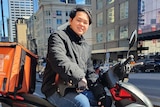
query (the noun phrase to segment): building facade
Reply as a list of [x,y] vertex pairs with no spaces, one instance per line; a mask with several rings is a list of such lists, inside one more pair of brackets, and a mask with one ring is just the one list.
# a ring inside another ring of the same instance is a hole
[[36,20],[37,19],[35,14],[33,14],[27,21],[27,48],[34,53],[37,54],[37,46],[36,41],[35,34],[36,28],[35,30],[36,26],[35,28]]
[[[93,60],[99,63],[104,62],[105,62],[106,58],[106,56],[109,56],[109,59],[112,61],[120,59],[126,57],[126,54],[128,50],[128,44],[129,40],[128,39],[133,31],[136,29],[137,29],[137,20],[138,10],[137,12],[138,6],[138,0],[94,0],[92,1],[92,5],[93,19],[92,29],[93,37],[93,48],[92,52]],[[135,50],[136,52],[136,49],[134,49],[133,53],[133,55]]]
[[31,15],[32,17],[33,11],[33,0],[8,0],[9,10],[8,8],[9,12],[9,30],[10,30],[8,34],[9,34],[9,41],[12,42],[16,42],[17,38],[16,40],[16,28],[15,23],[18,18],[23,18],[28,19]]
[[26,48],[27,48],[27,31],[26,33],[27,29],[26,19],[22,18],[18,18],[16,21],[16,41],[22,45]]
[[150,55],[154,55],[158,53],[160,54],[160,22],[160,0],[138,0],[138,7],[139,5],[138,12],[138,41],[139,39],[138,48],[138,54],[141,56]]

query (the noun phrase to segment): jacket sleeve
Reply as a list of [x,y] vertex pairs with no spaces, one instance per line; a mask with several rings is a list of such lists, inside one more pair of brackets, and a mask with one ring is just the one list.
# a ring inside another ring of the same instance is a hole
[[88,72],[88,80],[87,78],[88,82],[88,86],[89,88],[93,93],[93,94],[98,101],[101,97],[102,97],[106,95],[106,93],[104,89],[104,87],[99,80],[99,78],[98,74],[96,74],[94,69],[93,68],[93,64],[91,58],[91,56],[88,60],[88,68],[87,66],[88,70],[87,68]]
[[96,74],[94,68],[93,69],[93,64],[90,56],[87,63],[87,80],[90,81],[89,84],[91,83],[95,83],[98,77],[98,74]]
[[47,59],[52,66],[53,64],[52,69],[53,71],[58,73],[63,80],[66,81],[72,80],[76,83],[82,79],[82,78],[86,76],[85,75],[84,71],[79,67],[73,57],[74,57],[73,53],[68,52],[68,50],[71,50],[69,46],[67,46],[72,44],[68,44],[65,39],[67,39],[69,38],[63,38],[56,33],[55,33],[51,35],[48,40],[48,50]]

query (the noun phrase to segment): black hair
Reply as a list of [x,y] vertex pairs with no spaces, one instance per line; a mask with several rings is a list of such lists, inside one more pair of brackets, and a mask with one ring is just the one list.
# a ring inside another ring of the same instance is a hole
[[76,14],[78,11],[82,11],[86,13],[88,15],[89,19],[89,26],[92,22],[92,17],[91,13],[88,9],[81,7],[77,7],[72,10],[71,11],[69,16],[71,16],[69,17],[73,19],[76,15]]

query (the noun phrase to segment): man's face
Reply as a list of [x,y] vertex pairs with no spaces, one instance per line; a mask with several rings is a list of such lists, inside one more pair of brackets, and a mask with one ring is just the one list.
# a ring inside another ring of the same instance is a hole
[[77,15],[72,19],[70,19],[70,26],[74,32],[80,36],[84,34],[88,29],[89,25],[89,19],[88,15],[84,12],[83,11],[79,11],[75,14]]

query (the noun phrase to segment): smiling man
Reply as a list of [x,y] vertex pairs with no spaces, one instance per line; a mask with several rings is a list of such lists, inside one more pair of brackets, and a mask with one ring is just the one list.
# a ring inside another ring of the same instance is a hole
[[107,102],[107,97],[103,86],[102,86],[98,80],[98,76],[93,68],[92,62],[91,59],[91,48],[84,39],[83,34],[87,31],[89,26],[92,22],[91,18],[91,14],[87,9],[78,7],[80,8],[78,8],[73,9],[70,13],[69,26],[65,29],[61,31],[57,31],[50,35],[49,39],[48,40],[48,50],[47,57],[46,61],[47,61],[43,79],[42,90],[46,97],[51,103],[57,107],[88,107],[93,106],[104,107],[108,107],[111,105],[111,101],[109,98]]

